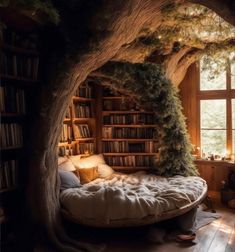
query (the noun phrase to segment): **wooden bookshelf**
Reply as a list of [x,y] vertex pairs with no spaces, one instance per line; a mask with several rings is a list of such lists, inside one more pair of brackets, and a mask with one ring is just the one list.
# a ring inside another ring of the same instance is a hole
[[119,94],[115,96],[113,94],[109,95],[107,89],[103,91],[103,96],[101,100],[101,104],[102,108],[101,112],[102,124],[101,129],[102,135],[101,139],[102,151],[106,161],[113,169],[126,172],[141,170],[150,170],[154,163],[154,159],[157,153],[159,146],[158,140],[155,134],[155,129],[156,125],[153,124],[153,111],[140,108],[128,98]]
[[130,128],[154,128],[157,126],[153,125],[138,124],[132,125],[134,124],[104,124],[103,127],[110,127],[110,126],[114,127],[118,127],[123,128],[125,127]]
[[[102,153],[107,163],[116,170],[130,171],[143,170],[149,170],[153,167],[155,158],[159,147],[159,141],[156,135],[156,126],[153,122],[153,111],[140,108],[135,104],[131,103],[131,99],[121,95],[107,95],[107,91],[101,86],[94,83],[83,83],[75,93],[71,100],[71,104],[69,108],[69,116],[64,120],[64,124],[72,125],[72,139],[66,139],[58,145],[64,149],[63,153],[67,155],[75,154],[86,155],[92,153]],[[111,131],[105,135],[105,130]],[[91,94],[95,92],[95,97]]]
[[77,155],[75,154],[83,155],[87,155],[87,153],[94,153],[96,150],[96,136],[95,105],[95,101],[96,101],[93,97],[93,86],[86,82],[81,85],[76,91],[74,96],[72,98],[71,104],[68,109],[67,117],[64,120],[64,125],[69,124],[71,128],[71,133],[69,139],[63,138],[64,142],[60,142],[58,146],[59,148],[59,155]]
[[1,124],[0,146],[1,148],[0,175],[0,208],[4,213],[1,217],[5,220],[4,223],[12,220],[11,210],[18,208],[18,201],[20,192],[24,183],[22,179],[24,175],[26,152],[26,137],[27,127],[26,123],[28,119],[30,109],[27,103],[30,93],[36,85],[40,84],[39,77],[39,58],[40,56],[38,35],[32,31],[24,31],[13,29],[6,24],[6,29],[0,30],[0,89],[0,102]]
[[138,138],[140,139],[128,138],[102,138],[102,141],[112,141],[110,142],[115,141],[123,141],[138,142],[147,142],[149,141],[158,142],[158,139],[144,139]]
[[137,153],[131,152],[122,152],[118,153],[103,153],[104,156],[150,156],[154,155],[152,156],[156,155],[156,153],[152,153],[138,152]]
[[129,111],[123,111],[125,110],[121,111],[117,111],[113,110],[115,111],[111,111],[107,110],[109,111],[104,111],[103,112],[102,111],[103,115],[114,114],[152,114],[155,112],[149,111],[133,111],[135,110]]

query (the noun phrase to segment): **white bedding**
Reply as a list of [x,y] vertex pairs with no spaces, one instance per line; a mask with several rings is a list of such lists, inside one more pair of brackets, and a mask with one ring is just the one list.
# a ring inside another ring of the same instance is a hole
[[78,188],[64,190],[61,194],[60,199],[62,205],[72,217],[76,219],[91,220],[98,222],[107,224],[114,220],[129,219],[140,219],[150,215],[154,215],[156,216],[164,212],[180,208],[193,202],[198,199],[205,190],[206,183],[201,177],[187,177],[177,176],[169,178],[164,178],[159,176],[147,174],[144,172],[139,172],[129,175],[116,173],[105,179],[97,179]]

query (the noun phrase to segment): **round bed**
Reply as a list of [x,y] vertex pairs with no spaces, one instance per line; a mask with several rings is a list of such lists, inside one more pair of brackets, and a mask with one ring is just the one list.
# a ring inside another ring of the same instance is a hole
[[138,173],[128,174],[114,173],[104,178],[98,178],[77,188],[70,188],[62,191],[60,195],[60,199],[62,207],[62,213],[67,219],[80,224],[96,227],[126,227],[150,224],[181,215],[189,211],[196,206],[203,200],[207,193],[207,184],[202,178],[194,176],[187,177],[177,176],[167,178],[158,176],[144,172],[136,172]]

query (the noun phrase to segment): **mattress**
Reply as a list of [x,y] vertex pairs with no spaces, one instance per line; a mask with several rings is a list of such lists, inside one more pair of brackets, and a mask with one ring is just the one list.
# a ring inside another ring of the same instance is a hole
[[72,220],[79,223],[92,226],[103,227],[108,227],[131,226],[148,224],[179,215],[189,210],[197,204],[205,197],[207,190],[206,182],[202,178],[194,176],[185,177],[177,176],[167,178],[143,172],[138,172],[131,174],[123,174],[115,173],[105,179],[100,178],[93,181],[78,188],[73,188],[65,190],[60,194],[60,199],[64,214]]

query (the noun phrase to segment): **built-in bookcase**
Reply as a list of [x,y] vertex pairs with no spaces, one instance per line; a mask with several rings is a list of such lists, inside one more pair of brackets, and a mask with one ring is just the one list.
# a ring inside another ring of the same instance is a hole
[[67,115],[64,121],[62,134],[60,139],[62,140],[59,144],[59,154],[62,155],[88,154],[95,153],[96,149],[96,122],[95,118],[96,114],[95,109],[95,98],[93,98],[93,86],[89,82],[85,82],[78,88],[73,97],[71,103],[66,114]]
[[106,162],[116,170],[128,171],[129,170],[147,170],[152,168],[159,146],[155,125],[153,123],[153,113],[151,109],[146,111],[140,107],[130,99],[119,94],[115,95],[111,94],[107,89],[103,90],[102,105],[102,152],[105,157]]
[[31,92],[34,86],[39,84],[39,43],[38,34],[31,32],[18,30],[7,27],[0,31],[0,101],[1,123],[0,145],[1,151],[0,174],[0,196],[1,200],[0,211],[0,222],[1,224],[11,219],[11,209],[15,208],[16,199],[21,185],[20,173],[23,173],[22,161],[26,155],[25,146],[26,141],[25,136],[29,110],[27,104],[27,99],[29,92]]
[[[59,143],[59,155],[67,155],[101,153],[104,155],[106,162],[116,170],[123,171],[149,170],[153,167],[159,148],[159,139],[157,135],[156,126],[153,122],[153,112],[151,108],[143,109],[131,99],[120,94],[114,95],[107,89],[99,85],[92,83],[84,83],[77,91],[71,102],[69,110],[70,115],[65,119],[63,128],[62,137],[64,141]],[[67,133],[69,128],[72,133]]]

